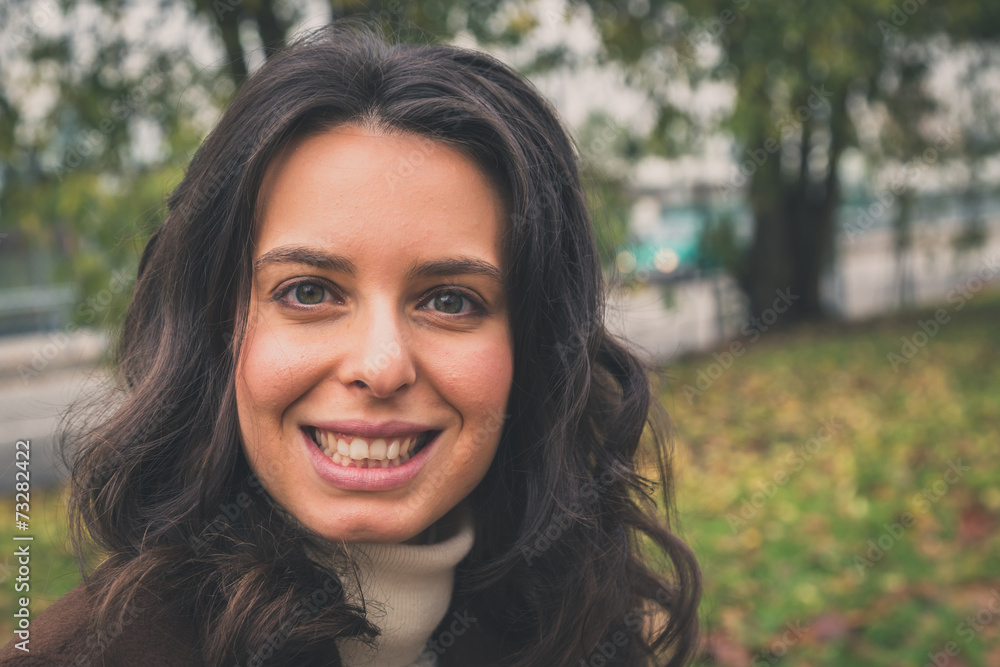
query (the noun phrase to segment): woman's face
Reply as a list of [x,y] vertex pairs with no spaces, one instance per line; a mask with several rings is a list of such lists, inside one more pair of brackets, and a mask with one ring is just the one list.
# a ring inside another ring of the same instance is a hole
[[256,475],[273,498],[311,530],[331,540],[401,542],[415,537],[466,497],[483,478],[496,452],[512,380],[513,354],[501,273],[500,235],[505,208],[493,187],[474,162],[446,145],[409,134],[381,135],[353,126],[343,126],[293,144],[271,163],[261,191],[261,223],[255,239],[253,293],[247,330],[237,369],[237,404],[244,451]]

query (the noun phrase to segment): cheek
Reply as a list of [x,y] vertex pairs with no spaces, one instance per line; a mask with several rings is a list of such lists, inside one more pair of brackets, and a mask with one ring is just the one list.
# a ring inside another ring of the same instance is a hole
[[237,371],[236,394],[238,418],[242,439],[243,450],[252,469],[267,490],[273,493],[282,488],[291,471],[285,449],[282,418],[289,405],[309,389],[311,379],[307,373],[309,356],[301,353],[296,355],[288,352],[299,349],[266,325],[249,331],[241,349]]
[[435,385],[446,400],[461,412],[464,421],[480,421],[502,418],[506,405],[512,380],[513,362],[509,341],[504,336],[460,345],[452,345],[441,349],[434,355]]
[[242,409],[252,403],[253,411],[261,416],[279,414],[314,384],[322,370],[316,362],[316,357],[296,342],[283,339],[279,332],[275,333],[264,327],[249,336],[242,349],[237,378],[241,380],[238,385],[237,397]]

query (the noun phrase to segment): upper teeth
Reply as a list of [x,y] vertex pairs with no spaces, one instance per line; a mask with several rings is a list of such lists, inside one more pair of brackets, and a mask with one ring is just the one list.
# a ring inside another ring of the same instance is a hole
[[330,454],[337,453],[342,457],[357,460],[369,459],[384,460],[392,460],[402,456],[406,457],[423,434],[415,434],[391,438],[382,438],[368,439],[353,435],[337,434],[316,428],[316,439],[324,450]]

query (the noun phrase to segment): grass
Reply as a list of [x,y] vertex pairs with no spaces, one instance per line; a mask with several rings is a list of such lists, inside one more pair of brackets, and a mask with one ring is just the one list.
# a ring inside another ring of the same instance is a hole
[[669,368],[671,383],[661,397],[674,417],[680,512],[684,533],[700,559],[706,585],[702,613],[707,645],[701,665],[925,665],[950,647],[954,665],[1000,665],[1000,457],[1000,293],[983,293],[958,310],[947,308],[948,320],[931,336],[916,335],[935,311],[911,312],[860,324],[837,324],[763,337],[730,360],[721,352],[685,359]]
[[[19,598],[26,596],[30,599],[29,608],[32,618],[43,611],[53,602],[78,584],[80,577],[68,538],[65,495],[59,488],[37,489],[32,488],[29,498],[29,531],[19,531],[14,526],[15,500],[9,493],[0,497],[0,516],[8,517],[8,521],[0,522],[0,543],[8,545],[0,559],[0,634],[4,643],[13,636],[14,628],[13,621]],[[20,565],[14,549],[28,545],[30,573],[26,582],[19,571]],[[13,541],[15,536],[33,536],[33,541]],[[24,592],[23,585],[28,584],[29,589]]]
[[[673,379],[662,397],[676,424],[678,496],[684,533],[699,557],[706,585],[702,613],[707,645],[700,665],[925,665],[950,648],[959,652],[950,665],[1000,665],[1000,459],[997,448],[1000,423],[1000,293],[976,295],[913,354],[894,371],[888,354],[897,352],[934,313],[912,312],[861,324],[827,325],[764,336],[729,361],[721,352],[683,359],[668,370]],[[31,494],[31,606],[36,614],[78,583],[79,576],[65,537],[64,499],[58,489]],[[0,569],[0,636],[10,637],[16,600],[13,585],[17,567],[11,546]],[[0,527],[0,539],[13,546],[13,519]],[[4,497],[0,511],[13,518],[13,499]]]

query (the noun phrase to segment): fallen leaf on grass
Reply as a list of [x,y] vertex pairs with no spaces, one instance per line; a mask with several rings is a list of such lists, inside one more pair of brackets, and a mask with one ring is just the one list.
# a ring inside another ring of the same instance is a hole
[[811,626],[814,634],[818,641],[823,642],[828,642],[842,637],[846,635],[850,629],[850,624],[844,615],[837,612],[826,612],[817,617],[812,621]]
[[748,667],[750,663],[750,655],[748,650],[730,637],[722,633],[716,632],[706,637],[704,655],[711,658],[714,662],[722,667]]
[[963,508],[959,520],[959,538],[964,543],[972,542],[991,535],[995,530],[993,517],[989,510],[980,504],[976,503]]

